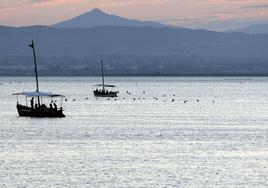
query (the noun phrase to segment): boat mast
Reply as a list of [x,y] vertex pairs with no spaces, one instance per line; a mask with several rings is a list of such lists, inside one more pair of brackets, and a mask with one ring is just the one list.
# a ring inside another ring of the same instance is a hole
[[[36,54],[35,49],[34,42],[32,39],[32,43],[28,45],[33,49],[34,62],[35,70],[36,85],[36,92],[39,92],[39,87],[38,76],[37,67],[36,58]],[[38,95],[38,104],[40,107],[40,98]]]
[[103,92],[105,88],[104,85],[104,77],[103,64],[103,60],[101,60],[101,64],[102,74],[102,80],[103,90]]

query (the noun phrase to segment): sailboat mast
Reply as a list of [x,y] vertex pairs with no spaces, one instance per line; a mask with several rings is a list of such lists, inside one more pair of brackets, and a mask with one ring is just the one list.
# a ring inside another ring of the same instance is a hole
[[103,91],[105,89],[104,84],[104,77],[103,64],[103,60],[101,60],[101,64],[102,74],[102,79]]
[[[36,85],[36,92],[39,92],[39,88],[38,75],[37,68],[36,55],[34,43],[33,39],[32,42],[29,46],[33,49],[34,62],[35,70]],[[40,98],[38,95],[38,104],[40,107]]]

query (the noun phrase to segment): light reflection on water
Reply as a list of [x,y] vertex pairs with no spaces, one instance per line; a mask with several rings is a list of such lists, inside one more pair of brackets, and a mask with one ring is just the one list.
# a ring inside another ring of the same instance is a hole
[[[107,78],[108,83],[117,84],[120,91],[118,100],[95,99],[92,94],[92,86],[98,82],[100,78],[67,78],[63,77],[55,78],[48,77],[40,79],[42,90],[65,94],[68,100],[64,103],[66,118],[62,119],[39,119],[18,117],[15,107],[17,99],[10,94],[26,90],[34,90],[34,80],[30,78],[18,78],[0,77],[0,109],[0,187],[128,187],[243,187],[268,187],[268,182],[268,101],[268,78],[214,78],[138,77],[117,77]],[[130,90],[131,96],[125,92]]]

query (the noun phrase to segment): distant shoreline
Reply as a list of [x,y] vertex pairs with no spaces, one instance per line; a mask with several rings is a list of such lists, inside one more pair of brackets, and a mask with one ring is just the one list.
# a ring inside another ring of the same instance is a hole
[[[196,75],[192,74],[194,75],[106,75],[106,77],[268,77],[268,74],[254,74],[256,75],[250,74],[223,74],[219,75],[215,74],[209,74],[205,75],[205,74],[200,75]],[[40,77],[100,77],[100,75],[40,75]],[[32,75],[28,76],[24,75],[0,75],[0,77],[35,77]]]

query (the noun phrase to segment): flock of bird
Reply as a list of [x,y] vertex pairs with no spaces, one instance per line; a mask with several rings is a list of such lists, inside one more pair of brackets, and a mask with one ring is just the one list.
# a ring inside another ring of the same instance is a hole
[[[139,101],[144,100],[151,99],[155,101],[158,101],[162,99],[160,98],[162,97],[131,97],[130,99],[134,101]],[[123,98],[117,97],[119,98],[105,98],[110,101],[112,100],[117,101],[121,99],[123,100],[127,100],[129,98],[125,97],[121,97]],[[171,96],[174,97],[170,100],[173,104],[176,100],[176,95],[174,94]],[[167,102],[167,95],[165,94],[161,96],[163,97],[162,98],[164,98],[163,102]],[[78,99],[74,98],[70,100],[69,101],[66,97],[65,99],[65,102],[71,101],[74,102]],[[126,91],[126,94],[130,96],[132,95],[130,91]],[[189,102],[188,100],[183,100],[184,105],[185,104]],[[196,99],[196,102],[198,103],[201,101],[198,99]],[[97,100],[101,98],[95,97],[96,101]],[[147,94],[145,93],[147,92],[143,91],[143,95]],[[89,100],[88,96],[87,98],[86,96],[85,100]],[[214,99],[212,102],[213,103],[215,103]]]
[[[148,97],[135,97],[131,98],[133,101],[137,101],[149,99]],[[174,94],[173,93],[171,101],[173,104],[176,100],[175,97],[177,96]],[[74,102],[76,101],[76,98],[71,99],[65,98],[65,102],[71,101]],[[107,98],[108,101],[112,100],[116,101],[120,99],[120,98]],[[158,97],[152,97],[151,99],[155,100],[156,101],[160,100],[160,98]],[[133,94],[129,91],[124,92],[129,96],[130,96]],[[183,103],[185,104],[189,102],[188,100],[184,100]],[[122,97],[121,99],[123,100],[127,100],[127,97]],[[168,96],[165,94],[161,96],[164,97],[162,98],[166,98]],[[142,94],[145,95],[146,93],[146,91],[143,91]],[[195,101],[198,103],[201,101],[198,99]],[[88,96],[87,98],[86,96],[85,100],[89,100]],[[0,85],[4,85],[4,84],[0,82]],[[215,103],[215,100],[213,100],[212,103]],[[165,102],[168,100],[163,100],[163,102]],[[100,98],[94,98],[97,100]]]

